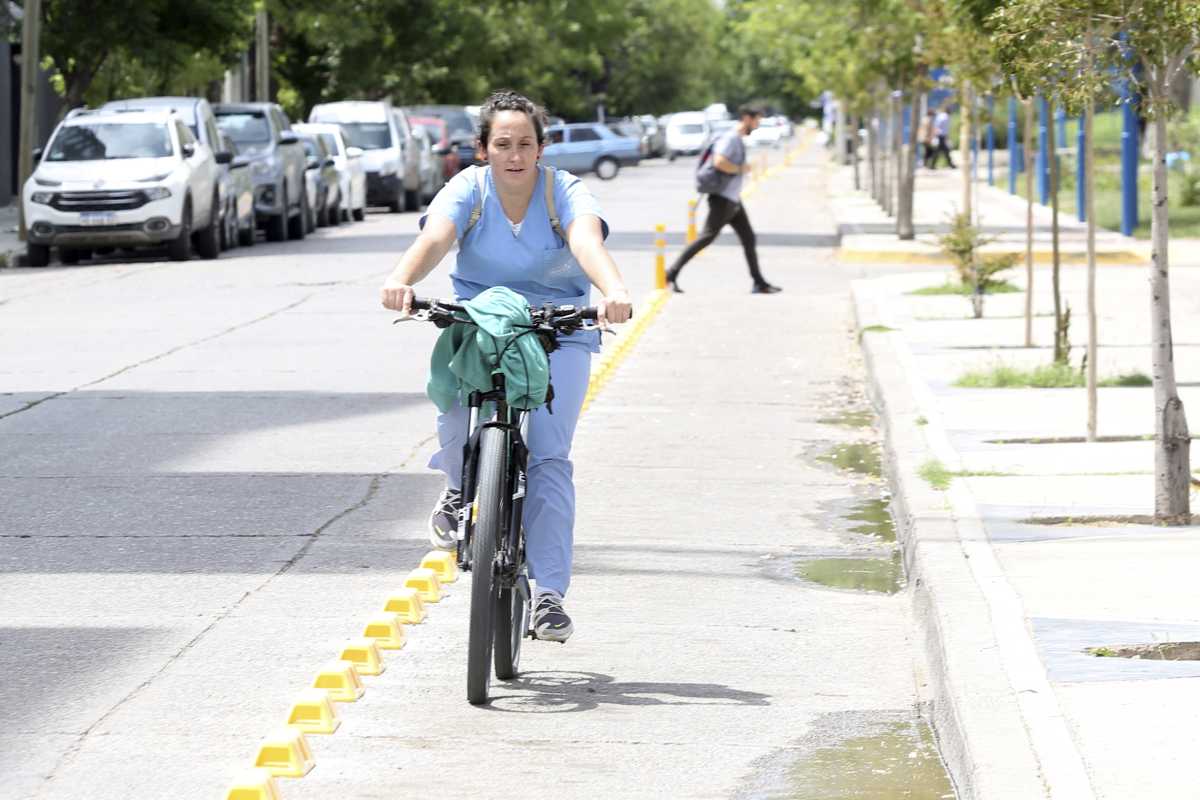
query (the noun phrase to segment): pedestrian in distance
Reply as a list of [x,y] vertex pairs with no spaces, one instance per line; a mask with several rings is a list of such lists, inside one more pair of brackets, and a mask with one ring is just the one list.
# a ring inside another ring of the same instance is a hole
[[933,130],[936,141],[935,149],[928,165],[930,169],[936,169],[939,156],[944,155],[947,165],[952,169],[956,169],[952,160],[948,144],[950,128],[950,116],[944,107],[940,107],[933,121]]
[[[546,113],[525,96],[506,90],[494,93],[481,107],[478,149],[484,164],[461,171],[438,192],[421,221],[421,232],[381,288],[383,306],[410,315],[415,283],[427,277],[457,242],[459,247],[451,279],[458,300],[469,300],[491,287],[504,286],[520,294],[534,308],[544,304],[588,306],[592,285],[602,293],[598,309],[600,324],[627,322],[633,312],[628,291],[604,242],[608,229],[597,202],[581,179],[565,171],[548,169],[539,164],[546,141]],[[573,624],[562,605],[571,577],[575,507],[571,443],[588,385],[591,355],[599,350],[599,332],[583,330],[564,338],[549,357],[554,387],[553,414],[545,405],[530,413],[527,482],[523,515],[528,565],[536,586],[533,625],[537,638],[563,642],[572,634]],[[461,480],[469,410],[459,403],[436,419],[440,447],[428,466],[445,474],[446,486],[429,519],[430,541],[439,548],[453,550],[462,498]],[[553,195],[547,191],[547,181],[553,181]]]
[[742,245],[752,281],[752,293],[769,294],[781,291],[780,287],[771,284],[761,275],[756,250],[756,237],[740,197],[744,175],[751,171],[743,139],[758,127],[762,111],[752,106],[743,106],[738,110],[739,124],[711,142],[702,154],[697,171],[697,181],[699,190],[708,194],[708,211],[703,230],[695,242],[684,249],[668,271],[666,277],[674,292],[682,293],[678,280],[679,274],[687,263],[716,239],[725,224],[732,226]]
[[917,130],[917,140],[920,150],[920,157],[923,164],[926,168],[930,168],[934,149],[935,138],[933,125],[935,113],[931,108],[922,119]]

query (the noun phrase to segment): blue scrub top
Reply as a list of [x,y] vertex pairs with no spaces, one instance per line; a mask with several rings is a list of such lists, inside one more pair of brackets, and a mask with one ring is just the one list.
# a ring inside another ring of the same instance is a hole
[[[493,286],[505,286],[522,295],[534,307],[547,303],[585,305],[589,303],[591,284],[564,241],[557,236],[551,226],[545,200],[546,169],[540,169],[533,195],[519,234],[514,236],[495,189],[490,167],[473,167],[461,171],[439,191],[419,223],[423,229],[429,214],[439,214],[454,222],[460,243],[456,264],[451,276],[457,298],[466,300]],[[563,170],[555,170],[555,204],[562,230],[568,232],[573,221],[583,215],[593,215],[601,218],[603,237],[608,237],[608,226],[601,216],[599,204],[581,179]],[[468,223],[478,189],[475,169],[485,169],[484,193],[480,218],[463,240],[463,232]]]

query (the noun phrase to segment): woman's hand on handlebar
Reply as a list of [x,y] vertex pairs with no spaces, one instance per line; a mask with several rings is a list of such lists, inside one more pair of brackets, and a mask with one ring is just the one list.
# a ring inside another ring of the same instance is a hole
[[381,298],[383,306],[388,309],[401,312],[403,317],[409,317],[412,312],[411,305],[415,295],[414,288],[410,285],[393,282],[390,278],[381,289]]
[[632,316],[632,303],[628,291],[621,289],[604,297],[598,304],[598,323],[605,328],[610,324],[627,322]]

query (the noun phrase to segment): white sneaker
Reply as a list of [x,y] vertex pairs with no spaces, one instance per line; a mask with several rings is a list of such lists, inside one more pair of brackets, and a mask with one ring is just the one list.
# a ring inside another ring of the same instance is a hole
[[573,623],[562,607],[562,597],[554,592],[548,591],[540,593],[537,597],[534,612],[533,625],[534,635],[538,639],[563,643],[573,634]]
[[454,550],[457,542],[457,533],[458,517],[461,504],[461,491],[449,488],[445,488],[434,508],[429,519],[429,540],[435,548],[443,550]]

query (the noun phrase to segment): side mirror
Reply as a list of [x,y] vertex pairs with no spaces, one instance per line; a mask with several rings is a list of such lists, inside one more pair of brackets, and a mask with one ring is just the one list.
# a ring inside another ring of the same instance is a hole
[[347,148],[346,153],[347,153],[347,157],[352,159],[359,158],[364,154],[364,150],[361,148],[352,146]]
[[184,158],[190,158],[194,156],[196,151],[194,144],[185,144],[181,147],[181,151]]
[[34,164],[38,163],[41,159],[43,154],[43,148],[35,148],[32,152],[32,157]]
[[336,166],[335,158],[329,157],[324,162],[324,167],[332,167]]
[[284,145],[299,144],[299,139],[297,134],[291,131],[283,131],[280,136],[279,143]]
[[310,156],[306,160],[306,170],[312,170],[317,168],[321,165],[319,161],[316,157]]
[[247,167],[250,162],[246,157],[238,156],[232,159],[231,166],[232,169],[238,169]]
[[221,165],[227,165],[231,163],[234,157],[232,152],[227,151],[220,151],[215,154],[215,162]]

